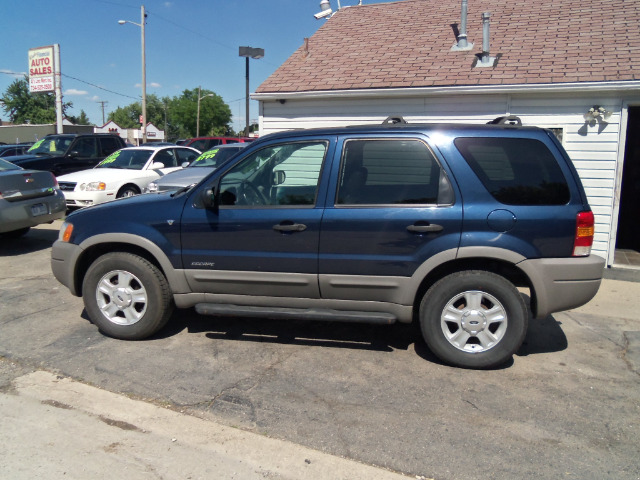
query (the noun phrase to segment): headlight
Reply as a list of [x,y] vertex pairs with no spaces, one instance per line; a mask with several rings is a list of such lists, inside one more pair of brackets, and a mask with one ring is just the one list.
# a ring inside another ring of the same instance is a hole
[[147,191],[150,193],[157,193],[158,191],[158,184],[155,182],[150,182],[147,187]]
[[92,182],[84,184],[80,184],[79,189],[81,191],[104,191],[106,188],[106,184],[103,182]]
[[58,239],[64,242],[69,242],[71,235],[73,231],[73,224],[67,222],[63,222],[60,230]]

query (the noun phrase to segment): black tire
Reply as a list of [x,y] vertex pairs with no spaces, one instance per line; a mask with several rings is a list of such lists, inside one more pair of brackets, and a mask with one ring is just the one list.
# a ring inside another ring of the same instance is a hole
[[116,197],[117,198],[124,198],[134,196],[140,194],[140,192],[137,187],[130,185],[125,185],[117,192]]
[[528,312],[524,300],[514,285],[503,277],[493,273],[484,271],[465,271],[449,275],[436,282],[426,293],[421,302],[419,315],[422,334],[431,351],[439,358],[450,365],[466,368],[491,368],[499,366],[507,362],[521,345],[526,334],[528,322]]
[[113,252],[101,256],[91,264],[83,280],[82,290],[85,307],[91,320],[104,334],[116,338],[128,340],[139,340],[149,337],[161,329],[167,322],[173,310],[172,295],[166,278],[158,268],[145,259],[133,254],[121,252]]

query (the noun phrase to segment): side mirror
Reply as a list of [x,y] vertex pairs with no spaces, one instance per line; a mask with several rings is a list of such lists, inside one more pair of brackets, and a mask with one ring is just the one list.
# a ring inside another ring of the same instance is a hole
[[74,158],[80,156],[79,152],[76,150],[72,150],[74,151],[70,151],[68,155],[69,157]]
[[187,168],[190,164],[190,162],[188,161],[186,161],[181,164],[182,169],[183,168]]
[[214,187],[208,188],[203,190],[201,198],[202,199],[202,203],[205,209],[217,210],[218,205],[215,185]]
[[273,173],[273,185],[275,186],[280,185],[284,183],[286,179],[286,174],[284,171],[280,170],[275,170]]
[[165,168],[165,167],[164,163],[160,162],[153,162],[150,168],[151,170],[161,169]]

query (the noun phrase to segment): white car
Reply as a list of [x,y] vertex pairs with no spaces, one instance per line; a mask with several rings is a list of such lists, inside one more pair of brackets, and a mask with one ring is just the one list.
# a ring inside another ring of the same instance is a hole
[[199,151],[189,147],[173,146],[146,146],[126,148],[117,151],[107,157],[94,168],[76,172],[58,177],[58,183],[65,196],[67,208],[76,208],[85,207],[124,197],[140,194],[148,184],[166,174],[179,169],[184,162],[191,162],[201,155]]

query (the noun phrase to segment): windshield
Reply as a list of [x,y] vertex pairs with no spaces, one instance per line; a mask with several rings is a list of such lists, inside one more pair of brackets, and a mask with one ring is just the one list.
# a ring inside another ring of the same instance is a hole
[[213,148],[203,153],[189,165],[190,168],[195,167],[219,167],[231,157],[238,153],[239,149],[233,148],[219,149],[221,148]]
[[73,137],[59,136],[48,136],[36,142],[27,152],[30,154],[39,154],[60,155],[65,153],[73,140]]
[[11,163],[4,160],[0,159],[0,172],[2,171],[15,170],[21,170],[21,167],[19,167]]
[[95,168],[110,168],[123,169],[142,170],[146,164],[153,152],[152,150],[140,149],[123,149],[115,152],[110,155],[97,165]]

